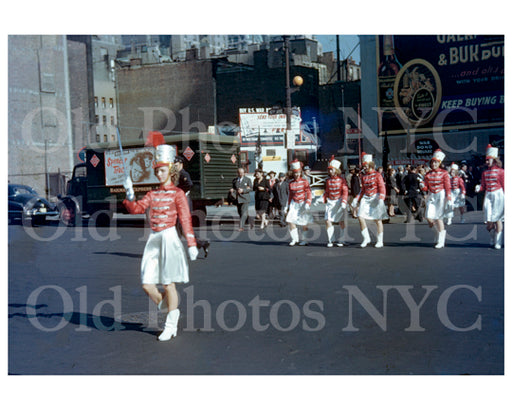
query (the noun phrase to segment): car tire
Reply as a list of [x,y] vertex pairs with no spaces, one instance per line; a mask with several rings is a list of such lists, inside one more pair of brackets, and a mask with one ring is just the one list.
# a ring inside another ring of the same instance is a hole
[[41,226],[46,224],[46,216],[44,215],[39,215],[37,216],[33,216],[32,219],[31,223],[33,227],[36,226]]

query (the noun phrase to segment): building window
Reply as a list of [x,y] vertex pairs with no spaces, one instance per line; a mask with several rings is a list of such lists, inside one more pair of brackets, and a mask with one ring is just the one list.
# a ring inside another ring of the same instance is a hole
[[114,106],[113,98],[110,98],[109,100],[109,104],[110,108],[113,108]]
[[266,149],[266,156],[268,156],[275,157],[276,155],[276,150],[274,149]]
[[248,152],[246,151],[240,151],[239,157],[240,159],[240,166],[244,168],[246,172],[248,172],[249,164]]
[[96,109],[98,106],[98,98],[96,95],[94,98],[95,104]]
[[97,115],[95,115],[95,123],[98,124],[99,124],[99,116]]
[[103,125],[104,123],[106,126],[107,122],[107,118],[106,115],[103,115],[102,117],[103,121]]
[[98,134],[96,134],[96,142],[100,142],[100,135]]
[[106,101],[105,97],[102,97],[102,108],[106,108]]
[[303,164],[307,165],[308,163],[308,154],[307,150],[295,150],[295,158],[302,162]]
[[106,134],[104,134],[104,142],[108,142],[108,138]]
[[111,120],[110,123],[113,127],[115,125],[115,121],[114,116],[111,116],[110,119]]
[[115,141],[116,139],[115,135],[113,133],[111,136],[111,141]]

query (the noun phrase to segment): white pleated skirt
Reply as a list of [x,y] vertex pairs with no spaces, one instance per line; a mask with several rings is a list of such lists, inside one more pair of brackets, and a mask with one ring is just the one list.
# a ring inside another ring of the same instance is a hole
[[292,200],[289,206],[289,209],[286,218],[286,222],[301,226],[307,225],[313,221],[312,217],[309,211],[306,211],[305,208],[306,202],[298,203]]
[[358,216],[369,220],[380,220],[389,219],[384,201],[380,201],[380,197],[379,194],[375,194],[370,196],[363,195],[359,203]]
[[325,209],[324,220],[334,222],[337,223],[344,219],[346,209],[342,208],[342,198],[335,200],[327,199],[325,205]]
[[458,208],[464,207],[465,205],[465,198],[463,198],[462,194],[460,189],[453,189],[451,192],[452,197],[454,200],[454,204],[453,209],[445,211],[445,217],[448,218],[453,218],[455,214],[455,210]]
[[447,212],[445,210],[446,206],[445,195],[445,191],[441,190],[440,192],[436,193],[429,193],[426,200],[426,204],[425,217],[432,220],[438,220],[442,219],[447,216]]
[[463,197],[463,196],[460,189],[459,188],[451,191],[452,198],[454,198],[454,208],[458,208],[466,206],[465,205],[465,197]]
[[159,232],[152,232],[149,237],[145,247],[141,265],[141,278],[142,284],[158,284],[187,283],[189,280],[189,269],[186,254],[175,226]]
[[491,192],[486,191],[483,205],[485,220],[485,222],[495,222],[503,220],[504,216],[504,193],[502,188]]

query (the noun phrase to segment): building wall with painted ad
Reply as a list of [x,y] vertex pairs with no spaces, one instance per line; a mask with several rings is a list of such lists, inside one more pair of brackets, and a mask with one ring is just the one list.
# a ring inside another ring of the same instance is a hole
[[[390,157],[423,157],[421,150],[416,150],[416,139],[431,139],[448,153],[451,160],[466,159],[482,151],[489,142],[498,146],[502,155],[504,129],[504,35],[383,35],[375,37],[375,42],[365,42],[375,47],[376,63],[366,70],[374,70],[376,91],[367,92],[366,105],[372,104],[372,108],[377,114],[377,129],[372,128],[376,137],[389,136]],[[373,146],[378,150],[378,145],[374,141]]]
[[380,106],[384,111],[390,109],[397,115],[381,126],[380,133],[403,133],[407,126],[418,131],[441,127],[445,130],[458,129],[464,126],[503,126],[504,120],[504,36],[448,35],[423,36],[379,36],[378,47],[378,70],[379,82],[378,95]]

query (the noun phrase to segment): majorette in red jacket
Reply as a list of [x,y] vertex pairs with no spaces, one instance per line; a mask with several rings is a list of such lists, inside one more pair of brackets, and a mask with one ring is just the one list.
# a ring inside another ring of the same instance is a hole
[[141,200],[131,202],[126,199],[122,202],[131,214],[143,214],[149,206],[150,210],[149,216],[151,229],[156,233],[175,226],[178,216],[189,247],[196,246],[195,236],[193,231],[190,211],[184,191],[174,185],[170,183],[164,186],[161,186],[148,192]]
[[324,194],[324,203],[327,199],[332,200],[337,200],[341,198],[343,203],[347,204],[348,192],[348,186],[346,180],[340,176],[336,175],[336,176],[331,177],[326,180],[326,186]]
[[312,199],[312,195],[311,191],[310,186],[307,180],[303,178],[300,178],[297,180],[294,179],[289,182],[289,195],[288,204],[290,204],[292,200],[297,203],[301,203],[305,201],[309,205],[311,205]]
[[485,191],[492,192],[502,188],[504,192],[504,178],[505,174],[504,169],[494,165],[489,169],[485,170],[482,175],[481,186],[481,191]]
[[380,199],[384,200],[386,197],[386,190],[384,181],[381,174],[373,169],[371,169],[366,172],[360,174],[361,182],[361,189],[360,193],[356,197],[357,202],[363,195],[372,196],[378,193]]
[[444,189],[445,190],[446,198],[451,201],[451,188],[450,177],[447,171],[438,167],[437,169],[429,171],[426,175],[425,174],[423,191],[434,193],[438,193]]
[[451,186],[451,190],[460,189],[460,192],[465,195],[466,193],[465,185],[463,180],[462,177],[458,176],[453,176],[455,177],[450,177]]

